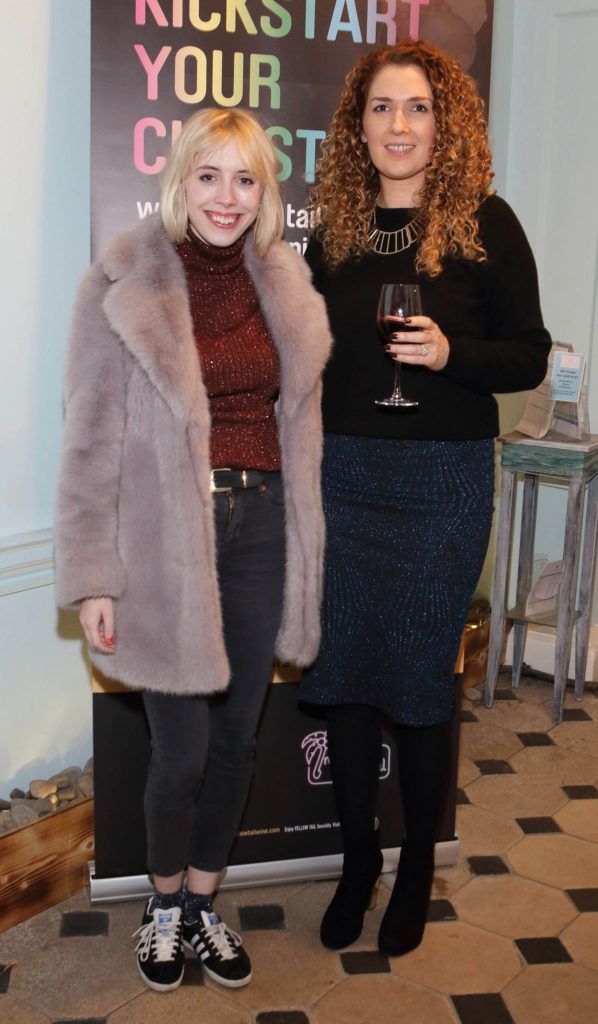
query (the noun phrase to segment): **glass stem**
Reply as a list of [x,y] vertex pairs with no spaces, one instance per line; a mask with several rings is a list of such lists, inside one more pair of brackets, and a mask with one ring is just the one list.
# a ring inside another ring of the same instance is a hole
[[402,399],[403,397],[400,384],[400,372],[401,366],[400,362],[394,360],[394,384],[393,391],[391,396],[393,400]]

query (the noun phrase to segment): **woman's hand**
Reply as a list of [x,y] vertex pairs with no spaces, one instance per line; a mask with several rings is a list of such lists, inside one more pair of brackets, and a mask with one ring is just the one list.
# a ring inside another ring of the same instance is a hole
[[98,598],[86,598],[81,603],[79,617],[86,638],[89,644],[101,652],[107,654],[115,654],[113,601],[111,597],[100,597]]
[[449,353],[449,342],[436,323],[426,316],[413,315],[405,321],[417,330],[392,333],[393,341],[385,347],[392,357],[402,363],[425,366],[433,371],[442,370],[447,364]]

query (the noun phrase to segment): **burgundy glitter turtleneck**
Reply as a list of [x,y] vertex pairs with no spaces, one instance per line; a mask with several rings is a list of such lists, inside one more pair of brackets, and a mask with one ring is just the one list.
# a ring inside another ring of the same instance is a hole
[[254,287],[243,263],[244,236],[228,247],[210,246],[193,234],[175,247],[185,266],[195,339],[210,404],[211,422],[211,463],[213,468],[251,468],[267,471],[280,470],[280,455],[274,406],[279,390],[279,366],[278,355],[263,317]]

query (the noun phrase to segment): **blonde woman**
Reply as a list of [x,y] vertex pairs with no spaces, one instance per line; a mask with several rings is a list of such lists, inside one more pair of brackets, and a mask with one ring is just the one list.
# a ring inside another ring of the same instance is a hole
[[[422,941],[433,871],[435,839],[449,770],[450,725],[455,693],[454,664],[469,602],[483,564],[492,514],[494,439],[499,427],[494,393],[534,388],[545,375],[550,339],[542,324],[534,260],[522,229],[509,205],[491,193],[491,161],[482,106],[474,84],[454,59],[427,43],[407,41],[364,57],[348,76],[323,149],[313,201],[322,218],[306,254],[327,306],[335,344],[324,378],[324,504],[328,523],[322,646],[319,657],[302,684],[302,699],[328,707],[328,738],[334,786],[344,842],[343,876],[321,925],[323,944],[338,949],[357,940],[382,861],[375,823],[381,714],[395,723],[405,833],[396,883],[379,932],[379,949],[394,956],[407,953]],[[383,345],[375,320],[382,283],[418,283],[423,310]],[[390,410],[375,403],[390,391],[392,358],[401,362],[404,393],[418,405]]]
[[313,289],[305,262],[280,240],[283,218],[273,146],[256,120],[243,110],[206,109],[189,118],[174,146],[164,173],[160,212],[113,241],[82,282],[76,302],[65,384],[66,423],[56,514],[56,553],[59,604],[78,608],[93,664],[142,692],[153,745],[145,799],[149,872],[156,888],[144,912],[137,950],[138,967],[148,986],[160,992],[178,987],[184,971],[183,942],[195,950],[210,978],[228,987],[244,986],[251,980],[251,964],[239,936],[220,919],[212,903],[244,807],[251,778],[256,730],[274,655],[305,666],[318,650],[323,522],[320,499],[320,376],[331,345],[323,301]]

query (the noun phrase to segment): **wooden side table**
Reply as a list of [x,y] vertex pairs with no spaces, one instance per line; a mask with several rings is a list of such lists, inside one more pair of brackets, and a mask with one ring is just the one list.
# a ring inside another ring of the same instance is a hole
[[[553,719],[558,724],[561,720],[573,632],[575,635],[575,699],[582,700],[588,651],[593,578],[595,565],[598,516],[598,434],[580,441],[552,437],[535,440],[515,432],[502,437],[501,484],[488,663],[484,702],[488,708],[493,702],[503,646],[506,617],[514,620],[512,686],[519,686],[528,622],[556,628]],[[539,478],[544,476],[563,478],[568,481],[568,498],[563,549],[563,569],[558,610],[548,615],[526,616],[525,605],[531,586]],[[508,573],[514,514],[516,477],[518,473],[524,473],[524,479],[519,558],[515,607],[507,611]],[[579,569],[580,573],[579,604],[575,609]],[[583,530],[584,540],[580,561],[580,542]],[[585,518],[583,512],[586,489],[587,497]]]

